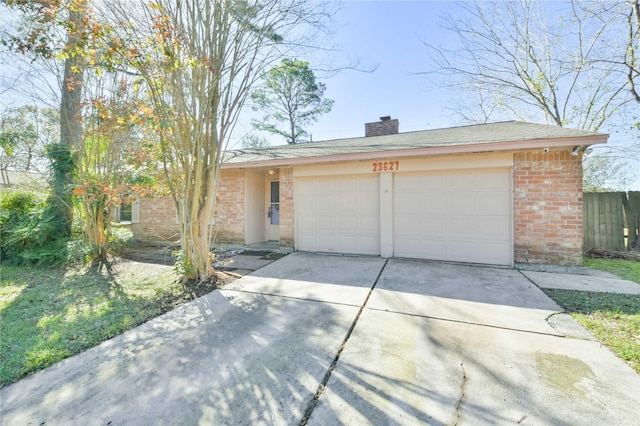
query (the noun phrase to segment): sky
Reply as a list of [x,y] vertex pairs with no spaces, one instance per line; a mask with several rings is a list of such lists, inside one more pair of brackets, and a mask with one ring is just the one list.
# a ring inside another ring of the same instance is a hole
[[[400,132],[406,132],[455,126],[464,124],[450,108],[452,94],[444,89],[437,89],[422,73],[429,68],[429,55],[425,42],[435,45],[446,44],[449,35],[442,27],[442,16],[457,6],[451,1],[345,1],[342,8],[335,17],[338,30],[334,39],[340,49],[335,58],[335,67],[348,63],[350,58],[358,57],[361,68],[378,67],[372,72],[361,72],[353,70],[344,70],[333,76],[319,80],[326,84],[325,96],[335,102],[331,112],[321,116],[317,122],[308,128],[314,141],[319,141],[364,136],[364,123],[378,121],[381,116],[389,116],[399,120]],[[630,140],[629,136],[620,137],[611,131],[609,144],[626,143]],[[272,145],[285,144],[283,137],[260,134],[267,137]],[[238,127],[240,135],[251,128],[246,115]],[[640,190],[640,172],[631,189]],[[231,148],[241,148],[238,138],[231,143]],[[640,158],[634,163],[640,165]]]
[[[389,116],[399,120],[400,132],[406,132],[455,126],[463,124],[449,108],[453,94],[444,89],[435,89],[422,73],[429,68],[429,54],[424,42],[437,45],[447,42],[448,33],[443,30],[441,16],[454,9],[457,5],[450,1],[346,1],[335,16],[336,31],[334,41],[338,48],[329,65],[339,68],[349,63],[352,58],[357,58],[361,68],[376,68],[371,73],[352,70],[343,70],[332,76],[318,76],[326,86],[325,96],[334,101],[333,109],[308,128],[314,141],[319,141],[364,136],[364,123],[378,121],[381,116]],[[241,148],[241,137],[253,131],[249,121],[257,115],[248,111],[243,113],[228,148]],[[268,137],[272,145],[285,144],[283,137],[260,134]],[[617,136],[612,133],[609,144],[615,144]],[[632,188],[640,190],[640,176]],[[313,69],[313,58],[302,58],[310,61]]]
[[[442,37],[438,16],[452,3],[433,1],[346,1],[336,16],[337,31],[335,41],[340,50],[335,56],[334,66],[339,67],[348,63],[353,58],[357,58],[362,69],[377,67],[372,73],[353,70],[344,70],[327,79],[320,79],[326,86],[325,98],[334,99],[334,105],[330,113],[321,116],[309,129],[314,141],[364,136],[364,123],[378,121],[381,116],[390,116],[399,120],[400,132],[404,132],[456,125],[443,109],[446,105],[446,93],[439,93],[428,89],[426,78],[418,73],[425,71],[428,58],[427,50],[421,40],[435,41]],[[285,143],[281,137],[268,137],[273,145]]]
[[449,6],[444,2],[368,2],[353,1],[345,3],[337,18],[340,26],[337,43],[342,46],[345,54],[358,57],[363,68],[377,66],[376,70],[369,73],[346,70],[325,81],[327,87],[326,96],[335,101],[334,107],[330,113],[322,117],[310,130],[315,140],[364,136],[364,122],[378,121],[379,117],[388,115],[399,120],[401,132],[448,126],[451,122],[443,108],[446,104],[445,99],[428,89],[429,84],[424,75],[419,75],[427,68],[428,52],[422,40],[435,41],[442,37],[438,16]]

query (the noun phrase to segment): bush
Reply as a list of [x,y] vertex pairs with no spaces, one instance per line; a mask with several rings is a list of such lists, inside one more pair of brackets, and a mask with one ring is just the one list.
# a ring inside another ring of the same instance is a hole
[[135,241],[133,235],[133,233],[130,228],[124,227],[115,226],[111,228],[109,243],[109,252],[115,254],[119,254],[123,252],[127,249],[135,246]]
[[0,259],[8,264],[16,265],[31,264],[37,264],[48,265],[65,263],[67,259],[66,248],[66,239],[60,237],[60,231],[57,226],[58,221],[49,208],[47,194],[29,190],[7,190],[3,189],[0,193]]

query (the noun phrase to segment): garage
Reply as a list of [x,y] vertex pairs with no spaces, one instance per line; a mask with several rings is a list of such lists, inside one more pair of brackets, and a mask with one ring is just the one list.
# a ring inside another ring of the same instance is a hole
[[380,241],[379,186],[378,175],[368,175],[313,177],[296,178],[296,197],[297,249],[303,251],[309,251],[380,255]]
[[394,256],[402,257],[507,265],[512,265],[511,172],[507,169],[473,170],[398,174],[394,175],[393,194],[393,234]]

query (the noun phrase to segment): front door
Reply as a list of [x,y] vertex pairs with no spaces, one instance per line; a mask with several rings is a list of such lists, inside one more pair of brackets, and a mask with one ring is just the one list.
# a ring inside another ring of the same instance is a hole
[[267,217],[266,220],[266,241],[279,241],[279,225],[280,217],[279,194],[279,181],[268,180],[266,190]]

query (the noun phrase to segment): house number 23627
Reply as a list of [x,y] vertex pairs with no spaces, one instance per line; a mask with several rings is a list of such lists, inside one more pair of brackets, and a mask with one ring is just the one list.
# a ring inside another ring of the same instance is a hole
[[399,168],[399,161],[385,161],[383,162],[376,162],[372,163],[372,168],[373,172],[393,171],[397,171]]

